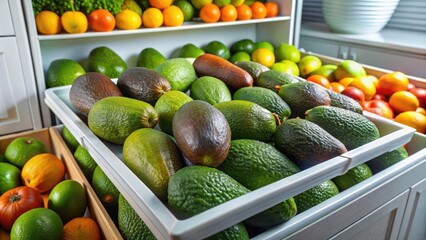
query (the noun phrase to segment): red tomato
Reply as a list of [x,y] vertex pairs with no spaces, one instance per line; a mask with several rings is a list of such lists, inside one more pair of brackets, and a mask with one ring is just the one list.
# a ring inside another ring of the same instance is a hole
[[388,100],[388,99],[385,95],[381,94],[377,94],[373,95],[372,99],[377,99],[382,100],[387,102]]
[[350,87],[346,87],[341,93],[342,94],[348,96],[357,101],[361,104],[361,107],[364,103],[365,101],[365,96],[364,92],[359,89],[355,87],[349,86]]
[[382,100],[377,99],[373,99],[373,100],[366,101],[363,106],[363,109],[366,111],[374,113],[381,116],[389,119],[393,119],[394,115],[393,111],[388,103]]
[[98,9],[93,11],[89,14],[88,21],[90,27],[93,31],[102,32],[112,31],[115,27],[116,23],[114,16],[107,10],[102,9]]
[[312,82],[313,82],[322,86],[326,88],[327,89],[331,89],[330,81],[325,77],[321,75],[311,75],[305,80]]
[[426,89],[422,88],[415,88],[408,91],[412,93],[417,97],[417,98],[419,101],[419,106],[423,108],[426,108]]
[[28,211],[34,208],[44,207],[44,203],[41,194],[36,190],[30,187],[25,186],[21,186],[9,190],[3,194],[0,198],[0,225],[4,230],[10,231],[14,222],[19,216]]

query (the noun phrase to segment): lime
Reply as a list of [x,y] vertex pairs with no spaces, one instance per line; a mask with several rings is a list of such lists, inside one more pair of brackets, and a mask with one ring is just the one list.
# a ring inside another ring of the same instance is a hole
[[267,41],[259,41],[261,42],[256,42],[255,45],[255,49],[264,48],[266,48],[273,52],[274,52],[274,48],[273,44]]
[[232,54],[234,54],[242,51],[247,53],[250,54],[254,51],[255,47],[255,43],[252,40],[248,39],[242,39],[232,44],[230,50]]
[[21,240],[32,239],[55,240],[61,239],[63,231],[63,224],[59,215],[55,212],[49,209],[45,208],[34,208],[24,213],[18,217],[12,227],[10,234],[11,239]]
[[74,153],[74,157],[77,163],[88,181],[92,181],[92,176],[97,164],[86,149],[83,146],[79,145],[75,151]]
[[48,153],[49,151],[47,147],[44,143],[39,140],[35,138],[23,137],[18,137],[13,140],[6,148],[5,152],[5,156],[8,161],[19,168],[22,168],[26,162],[34,156],[41,153]]
[[267,48],[258,48],[251,54],[252,61],[262,64],[267,67],[271,67],[275,62],[275,57],[273,51]]
[[318,69],[322,66],[322,62],[321,61],[318,57],[311,55],[306,55],[308,56],[304,56],[298,63],[300,74],[300,76],[305,77],[309,75],[312,72]]
[[270,68],[272,70],[274,70],[287,73],[292,75],[295,76],[299,76],[299,69],[296,63],[293,62],[288,60],[282,60],[284,61],[274,63]]
[[365,76],[366,72],[362,65],[355,61],[351,60],[343,60],[337,67],[334,72],[335,79],[338,81],[344,78],[349,77],[354,77]]
[[237,7],[243,4],[244,2],[245,4],[245,0],[231,0],[231,5],[235,6],[236,7]]
[[[244,0],[243,3],[247,5],[248,6],[249,6],[257,0]],[[233,0],[236,1],[240,2],[242,0]],[[241,2],[240,6],[242,4]]]
[[64,126],[62,129],[61,134],[65,142],[71,151],[74,152],[77,148],[79,145],[79,143],[69,130],[68,128]]
[[214,5],[215,4],[220,8],[221,8],[226,5],[231,4],[231,0],[213,0]]
[[337,81],[336,80],[334,76],[334,72],[337,68],[337,66],[336,65],[326,64],[327,65],[323,65],[318,69],[310,73],[309,75],[320,75],[325,77],[331,82]]
[[364,163],[350,169],[344,174],[336,177],[331,180],[336,184],[337,188],[338,187],[339,191],[343,191],[367,179],[372,176],[373,176],[373,174],[371,170],[368,166],[368,165]]
[[46,78],[46,84],[48,88],[60,86],[71,85],[76,78],[86,73],[85,69],[76,61],[69,59],[58,59],[51,62],[48,68]]
[[301,56],[300,55],[300,51],[294,46],[289,44],[283,43],[284,44],[280,44],[275,50],[275,53],[276,61],[289,60],[296,63],[300,61]]
[[201,55],[205,53],[202,49],[191,43],[187,43],[189,44],[186,44],[181,48],[179,53],[179,57],[184,58],[196,58]]
[[87,201],[86,194],[85,190],[81,184],[74,180],[68,179],[62,181],[55,186],[51,191],[48,198],[48,208],[54,211],[59,215],[61,219],[64,224],[76,217],[82,217],[86,211],[87,205]]
[[0,162],[0,195],[1,195],[8,190],[17,187],[21,185],[21,174],[20,169],[13,165],[9,163],[4,162]]
[[213,3],[213,0],[191,0],[191,2],[195,9],[201,9],[204,5]]
[[194,12],[195,10],[194,6],[189,2],[185,0],[179,0],[174,3],[174,5],[175,5],[181,9],[184,15],[184,21],[191,21],[194,16]]
[[180,91],[185,92],[189,89],[190,85],[195,81],[196,77],[195,70],[190,62],[184,58],[173,58],[169,59],[162,63],[154,69],[169,81],[172,90],[176,90]]
[[112,207],[116,207],[118,202],[118,198],[119,192],[118,190],[108,177],[102,170],[98,165],[93,172],[92,182],[92,186],[96,194],[104,206],[109,208]]
[[232,63],[236,63],[238,61],[250,61],[251,59],[250,54],[246,52],[242,51],[240,52],[238,52],[231,56],[232,57],[228,60]]
[[228,60],[230,57],[230,51],[225,44],[219,41],[211,41],[204,47],[204,51],[207,53],[213,54],[221,57]]

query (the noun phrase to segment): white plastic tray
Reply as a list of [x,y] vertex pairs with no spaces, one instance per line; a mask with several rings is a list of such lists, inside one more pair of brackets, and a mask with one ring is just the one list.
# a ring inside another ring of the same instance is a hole
[[45,102],[57,117],[89,152],[98,164],[128,201],[158,239],[202,239],[240,222],[291,197],[309,189],[324,181],[344,173],[350,168],[396,148],[410,141],[415,131],[414,129],[385,119],[376,115],[365,112],[364,114],[377,125],[381,134],[381,138],[358,148],[281,180],[273,183],[227,202],[187,219],[177,219],[164,203],[157,198],[122,161],[122,146],[104,142],[92,133],[86,124],[77,116],[77,112],[68,99],[70,86],[65,86],[45,90]]

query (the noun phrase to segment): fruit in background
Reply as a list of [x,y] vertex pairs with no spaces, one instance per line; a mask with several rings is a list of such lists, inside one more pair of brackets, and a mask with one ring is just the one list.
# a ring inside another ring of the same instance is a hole
[[360,77],[356,77],[350,82],[348,86],[356,87],[362,91],[363,91],[366,100],[371,100],[373,96],[376,92],[376,87],[372,80],[368,77],[366,76],[362,76]]
[[231,4],[231,0],[213,0],[214,5],[215,4],[220,8],[221,8],[226,5],[229,4]]
[[78,165],[82,171],[88,181],[91,182],[93,173],[97,165],[95,161],[91,156],[87,149],[80,145],[79,145],[75,151],[73,155]]
[[71,240],[84,239],[99,240],[101,239],[101,235],[98,224],[97,225],[96,221],[91,218],[87,217],[78,217],[73,219],[64,225],[63,231],[62,240]]
[[372,75],[366,75],[366,77],[368,77],[373,83],[376,87],[377,89],[378,82],[378,78],[376,76]]
[[338,64],[334,74],[336,80],[339,81],[344,78],[348,77],[352,77],[365,76],[366,72],[363,66],[357,62],[352,60],[344,60],[339,64]]
[[350,169],[344,174],[336,177],[331,180],[335,183],[339,190],[341,192],[365,180],[373,176],[373,174],[371,170],[366,163],[362,163],[362,164],[356,166]]
[[262,72],[268,71],[271,70],[267,67],[259,63],[251,61],[238,61],[234,64],[237,66],[248,72],[251,75],[254,80],[255,82],[259,76]]
[[158,8],[150,7],[143,12],[142,17],[142,23],[144,27],[149,28],[157,28],[161,26],[162,26],[164,19],[162,12]]
[[244,0],[231,0],[231,4],[235,6],[236,7],[243,5],[246,1]]
[[293,69],[291,65],[284,63],[280,62],[276,62],[271,66],[269,67],[271,71],[272,70],[277,71],[293,75]]
[[72,84],[75,79],[80,76],[86,73],[85,69],[76,61],[69,59],[58,59],[51,62],[48,68],[46,78],[46,84],[48,88],[68,85]]
[[349,84],[356,78],[350,77],[346,77],[344,78],[339,80],[338,82],[344,86],[345,87],[349,86]]
[[275,2],[269,1],[265,3],[264,4],[267,11],[266,17],[268,18],[271,17],[276,17],[278,15],[279,11],[279,7],[277,3]]
[[118,204],[118,198],[119,192],[118,190],[109,178],[102,169],[98,166],[96,166],[93,172],[93,174],[91,182],[93,189],[104,207],[110,210],[112,209],[116,209]]
[[21,173],[19,168],[9,163],[4,162],[0,162],[0,196],[5,192],[13,188],[17,187],[21,185]]
[[224,22],[228,22],[235,21],[237,18],[237,11],[236,7],[230,4],[226,4],[228,5],[224,5],[220,10],[221,10],[220,19],[220,21]]
[[373,95],[372,99],[377,99],[382,100],[386,102],[388,101],[388,98],[382,94],[375,93],[377,94]]
[[195,100],[202,100],[207,102],[213,105],[220,102],[223,102],[232,100],[232,95],[228,88],[224,82],[214,77],[207,76],[203,76],[194,81],[195,82],[191,85],[190,92],[190,96]]
[[127,70],[121,74],[117,81],[117,86],[123,94],[125,96],[136,99],[144,101],[152,105],[166,92],[171,90],[171,86],[168,80],[159,73],[151,69],[139,67],[134,67]]
[[399,113],[407,111],[415,111],[419,106],[419,102],[417,98],[413,93],[406,91],[397,91],[391,95],[388,102],[391,107],[395,112],[399,112]]
[[[177,110],[173,118],[172,128],[176,143],[186,158],[191,162],[195,164],[200,165],[215,167],[219,166],[225,159],[229,150],[231,138],[231,129],[226,117],[222,112],[208,103],[200,100],[193,100],[185,104]],[[207,129],[216,134],[205,134]]]
[[416,109],[416,112],[420,113],[426,116],[426,109],[420,107]]
[[252,61],[257,62],[267,67],[271,67],[275,62],[275,57],[274,53],[270,50],[266,48],[257,48],[256,51],[255,49],[251,55],[251,57]]
[[142,20],[141,16],[137,13],[131,10],[127,9],[123,10],[115,16],[116,26],[117,28],[125,30],[129,30],[138,29],[142,24]]
[[333,91],[339,93],[341,93],[345,88],[345,86],[338,82],[331,82],[330,85]]
[[417,87],[412,83],[410,81],[407,86],[407,90],[410,91],[415,88]]
[[161,10],[162,10],[170,6],[171,4],[172,6],[173,0],[149,0],[149,4],[153,7],[157,8]]
[[184,20],[184,15],[181,9],[178,7],[174,5],[172,5],[167,7],[162,11],[163,17],[163,25],[166,26],[180,26],[183,24]]
[[44,153],[48,153],[49,151],[48,147],[42,142],[36,138],[22,137],[18,137],[8,144],[5,150],[5,156],[9,163],[13,164],[19,168],[21,168],[33,157],[39,154]]
[[422,88],[414,88],[410,90],[409,91],[409,92],[415,95],[419,102],[419,107],[426,108],[426,89]]
[[184,16],[184,22],[189,21],[190,21],[193,19],[195,10],[194,6],[188,1],[184,0],[179,0],[175,2],[174,1],[174,6],[175,5],[180,8]]
[[333,106],[353,111],[354,112],[362,114],[363,110],[362,106],[359,102],[352,98],[343,94],[338,93],[330,90],[327,91],[330,97],[331,101],[330,106]]
[[135,0],[124,0],[124,1],[121,7],[122,10],[131,10],[138,14],[140,17],[142,14],[142,9],[139,5]]
[[88,22],[87,18],[85,14],[79,11],[66,11],[68,12],[63,13],[61,17],[61,23],[64,30],[69,33],[83,33],[87,31],[88,27]]
[[337,187],[331,180],[328,180],[312,188],[293,197],[296,203],[297,208],[297,212],[300,213],[305,211],[311,208],[332,197],[338,194],[339,192],[338,188]]
[[128,65],[118,54],[108,47],[104,46],[100,46],[95,48],[90,52],[88,60],[88,71],[101,73],[111,78],[118,78],[124,71],[128,69]]
[[72,85],[69,92],[69,97],[72,104],[77,110],[85,116],[87,116],[93,104],[102,99],[106,97],[113,96],[122,96],[120,89],[105,75],[101,73],[93,72],[89,72],[75,79]]
[[184,104],[188,102],[194,100],[186,94],[180,91],[172,90],[162,95],[156,103],[155,108],[159,116],[159,125],[161,130],[169,135],[173,135],[172,124],[174,115],[179,108]]
[[311,75],[305,79],[308,80],[306,81],[312,82],[324,87],[324,88],[329,89],[331,88],[330,82],[326,77],[319,75]]
[[399,123],[415,128],[417,132],[425,134],[426,132],[426,116],[420,113],[412,111],[407,111],[397,115],[394,120]]
[[393,119],[394,115],[394,113],[392,109],[389,104],[385,101],[378,99],[374,99],[372,100],[366,101],[363,105],[364,110],[369,112],[374,113],[381,116],[389,119]]
[[[62,238],[63,230],[63,224],[58,214],[52,210],[43,207],[29,210],[17,218],[11,230],[10,235],[11,239],[34,239],[53,240],[57,240]],[[37,221],[34,219],[41,219]]]
[[335,82],[336,80],[334,76],[334,72],[337,68],[337,66],[335,65],[326,64],[324,65],[323,65],[318,69],[310,73],[310,75],[320,75],[325,77],[331,82]]
[[34,208],[39,208],[44,206],[43,200],[41,194],[35,189],[26,186],[22,186],[11,189],[0,195],[0,227],[8,231],[10,231],[15,221],[19,216],[28,211]]
[[242,51],[247,53],[250,54],[255,50],[255,44],[252,40],[248,39],[243,39],[233,43],[230,48],[231,54],[234,54]]
[[276,59],[277,63],[278,62],[285,60],[289,60],[295,63],[297,63],[299,62],[301,57],[300,55],[300,51],[294,46],[290,44],[283,43],[276,47],[274,52]]
[[158,120],[158,115],[154,108],[149,104],[143,101],[126,97],[118,96],[114,96],[110,97],[104,98],[95,103],[90,110],[88,117],[88,125],[92,132],[102,139],[118,144],[123,144],[126,138],[134,131],[140,128],[154,128],[157,124]]
[[250,61],[251,59],[251,55],[246,52],[238,52],[231,56],[231,58],[229,60],[230,62],[235,64],[236,62],[241,61]]
[[153,69],[162,63],[167,60],[159,51],[153,48],[149,47],[145,48],[139,53],[136,64],[137,67],[144,67],[149,69]]
[[108,10],[102,9],[98,9],[93,11],[89,14],[88,19],[89,26],[93,31],[102,32],[106,32],[111,31],[115,28],[116,24],[116,21],[113,15]]
[[267,41],[258,41],[260,42],[255,42],[255,49],[264,48],[266,48],[273,52],[274,52],[274,48],[273,44]]
[[405,74],[401,72],[395,71],[381,76],[378,81],[377,88],[377,92],[386,96],[388,96],[394,93],[394,92],[408,90],[408,85],[409,81]]
[[238,6],[237,7],[237,20],[250,20],[252,17],[252,12],[251,8],[247,5],[246,4],[242,4]]
[[204,47],[204,51],[207,53],[215,55],[223,58],[228,60],[230,57],[230,51],[225,44],[219,41],[211,41]]
[[204,6],[208,4],[212,4],[213,2],[213,0],[191,0],[191,2],[195,9],[200,9]]
[[194,68],[190,62],[183,58],[173,58],[167,60],[156,67],[154,70],[159,73],[169,81],[170,85],[172,90],[176,90],[180,91],[185,92],[189,89],[191,84],[195,81],[197,77]]
[[377,157],[366,162],[366,163],[370,168],[374,174],[375,174],[403,160],[408,157],[408,154],[404,146],[401,146],[396,149],[386,153],[382,154]]
[[56,34],[60,32],[62,28],[60,16],[54,12],[45,10],[38,13],[35,17],[37,31],[42,34],[49,35]]
[[204,50],[191,43],[190,43],[183,45],[180,50],[178,57],[183,58],[196,58],[201,55],[205,53]]
[[219,21],[220,19],[220,8],[216,5],[212,3],[208,3],[210,4],[203,5],[199,13],[199,15],[202,21],[208,23],[214,23]]
[[265,6],[262,2],[258,1],[256,1],[249,5],[252,11],[252,19],[261,19],[265,18],[267,14],[267,10]]
[[318,69],[322,66],[322,62],[321,61],[318,57],[311,55],[307,55],[300,59],[300,60],[298,63],[300,74],[301,77],[305,77],[309,75],[312,72]]
[[291,83],[296,83],[300,80],[296,78],[290,74],[274,70],[269,70],[259,74],[259,75],[255,82],[255,85],[272,90],[273,91],[278,92],[280,86],[285,85]]
[[79,143],[77,140],[66,126],[63,126],[62,130],[61,131],[61,135],[71,152],[74,152],[80,144]]

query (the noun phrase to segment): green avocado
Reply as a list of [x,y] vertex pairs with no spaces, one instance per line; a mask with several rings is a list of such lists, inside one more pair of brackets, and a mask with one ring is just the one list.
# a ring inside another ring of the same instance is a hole
[[124,71],[128,69],[127,63],[115,52],[111,49],[105,46],[101,46],[92,50],[89,55],[88,64],[88,71],[93,72],[98,72],[104,74],[110,78],[118,78]]

